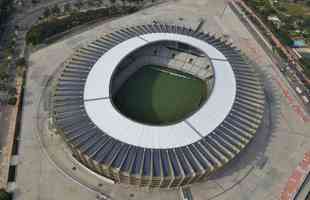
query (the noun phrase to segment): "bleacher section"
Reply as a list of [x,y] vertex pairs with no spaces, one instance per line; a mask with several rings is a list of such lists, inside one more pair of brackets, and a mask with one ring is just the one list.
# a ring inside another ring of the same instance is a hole
[[158,44],[154,45],[148,45],[137,51],[131,54],[120,63],[118,68],[116,77],[114,81],[112,95],[115,94],[123,83],[133,74],[142,67],[148,65],[153,65],[171,68],[187,73],[206,81],[209,88],[207,89],[212,89],[213,79],[213,69],[209,59],[206,55],[197,57],[189,52],[181,51],[177,51],[177,48],[170,49],[169,44]]

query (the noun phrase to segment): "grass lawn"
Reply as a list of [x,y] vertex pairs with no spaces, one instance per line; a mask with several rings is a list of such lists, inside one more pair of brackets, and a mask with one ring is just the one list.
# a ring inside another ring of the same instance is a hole
[[300,3],[292,3],[284,2],[280,4],[287,9],[286,13],[293,16],[299,16],[310,15],[310,7]]
[[114,103],[123,114],[136,121],[148,124],[159,125],[171,124],[184,118],[194,111],[196,111],[204,101],[207,95],[206,85],[203,81],[188,74],[162,67],[154,66],[145,66],[134,74],[126,81],[113,98]]
[[303,59],[300,60],[301,62],[304,66],[305,74],[308,75],[306,76],[310,78],[310,53],[303,53],[305,54],[301,54],[303,55]]
[[300,59],[300,61],[303,65],[305,73],[309,79],[310,77],[310,50],[308,49],[299,49],[299,51],[298,51],[302,57],[302,59]]

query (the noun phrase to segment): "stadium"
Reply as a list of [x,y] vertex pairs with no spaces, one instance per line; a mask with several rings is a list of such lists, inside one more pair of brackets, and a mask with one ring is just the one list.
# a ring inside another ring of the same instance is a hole
[[245,60],[240,51],[226,41],[212,35],[181,26],[164,24],[148,24],[120,29],[100,37],[86,46],[79,49],[67,61],[61,74],[59,75],[53,97],[53,120],[57,130],[70,148],[75,158],[92,171],[118,183],[151,188],[175,188],[206,180],[210,175],[236,157],[249,143],[256,133],[263,119],[265,99],[261,83],[253,67]]

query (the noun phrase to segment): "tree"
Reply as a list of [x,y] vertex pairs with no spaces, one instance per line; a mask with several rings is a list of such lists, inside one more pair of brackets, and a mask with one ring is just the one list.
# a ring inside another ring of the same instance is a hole
[[95,6],[95,2],[93,0],[89,0],[88,2],[87,0],[87,4],[90,8],[91,7]]
[[26,64],[26,59],[23,57],[21,57],[16,60],[16,65],[21,66],[25,66]]
[[78,0],[74,5],[76,8],[81,9],[83,6],[83,2],[80,0]]
[[8,91],[8,94],[12,96],[16,95],[17,93],[17,91],[15,87],[10,87]]
[[64,6],[64,12],[70,13],[72,9],[71,6],[71,4],[70,3],[66,3]]
[[5,23],[12,12],[13,8],[13,1],[9,0],[1,0],[0,3],[0,26]]
[[283,12],[287,12],[288,10],[289,9],[285,6],[281,5],[278,7],[278,11],[279,10]]
[[51,11],[49,7],[48,7],[44,10],[43,15],[46,19],[47,18],[51,15]]
[[16,46],[16,42],[17,44],[16,40],[16,39],[17,38],[13,37],[10,42],[10,48],[15,48]]
[[[16,105],[17,99],[14,95],[12,98],[11,96],[8,100],[8,104],[11,105]],[[1,200],[1,199],[0,198],[0,200]],[[8,200],[9,200],[9,199],[8,198]]]
[[0,80],[7,80],[9,77],[8,73],[7,73],[3,71],[1,71],[0,74]]
[[36,4],[40,2],[39,0],[32,0],[32,4]]
[[54,6],[52,9],[53,14],[57,15],[60,14],[61,11],[58,5],[57,4],[55,5]]
[[0,200],[11,200],[12,198],[11,194],[7,192],[3,189],[0,189]]

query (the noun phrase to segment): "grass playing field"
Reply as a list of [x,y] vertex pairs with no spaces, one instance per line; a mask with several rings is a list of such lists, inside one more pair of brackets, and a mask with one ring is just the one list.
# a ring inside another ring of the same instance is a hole
[[162,67],[154,66],[144,66],[129,78],[122,86],[113,98],[114,103],[123,114],[136,121],[148,124],[159,125],[164,125],[173,123],[183,119],[191,113],[199,108],[204,101],[207,95],[206,84],[201,80],[190,75],[174,70]]

